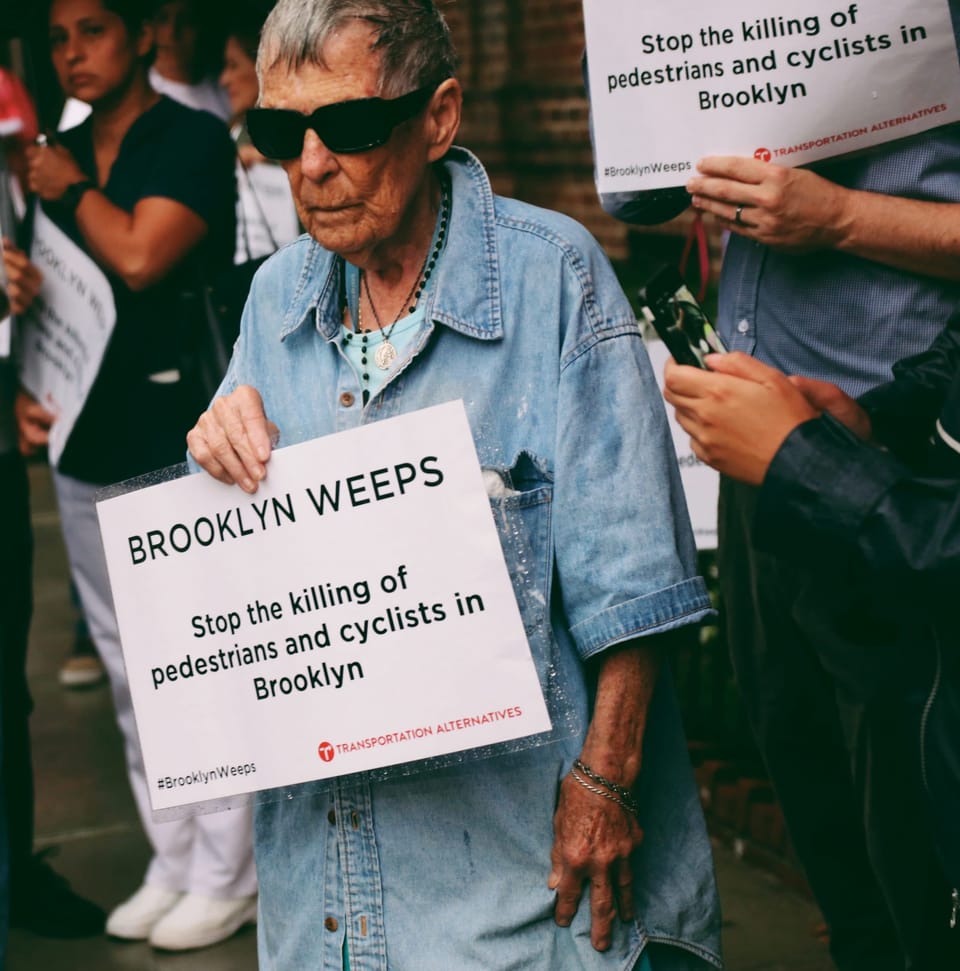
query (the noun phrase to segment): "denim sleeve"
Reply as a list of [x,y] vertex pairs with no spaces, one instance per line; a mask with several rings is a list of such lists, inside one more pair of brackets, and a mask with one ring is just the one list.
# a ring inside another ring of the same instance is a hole
[[604,322],[565,357],[561,370],[553,518],[556,563],[562,601],[578,651],[584,659],[620,642],[699,621],[711,612],[703,579],[696,575],[696,553],[664,407],[641,336],[628,309],[616,319]]

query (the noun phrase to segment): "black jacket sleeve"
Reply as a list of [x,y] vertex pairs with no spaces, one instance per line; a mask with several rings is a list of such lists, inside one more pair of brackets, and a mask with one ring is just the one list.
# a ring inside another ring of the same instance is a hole
[[757,545],[812,567],[838,556],[847,556],[877,573],[878,581],[921,587],[929,595],[932,587],[955,591],[960,572],[960,478],[934,478],[919,476],[896,457],[865,442],[827,415],[804,423],[793,431],[775,456],[760,491],[755,527]]

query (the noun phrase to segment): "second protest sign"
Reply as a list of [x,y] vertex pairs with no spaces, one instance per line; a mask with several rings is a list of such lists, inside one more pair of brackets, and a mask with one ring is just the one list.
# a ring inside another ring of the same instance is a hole
[[703,155],[741,155],[794,166],[901,138],[960,119],[960,68],[949,0],[741,0],[721,6],[696,0],[673,0],[669,5],[627,0],[584,0],[584,9],[598,186],[604,194],[683,185]]

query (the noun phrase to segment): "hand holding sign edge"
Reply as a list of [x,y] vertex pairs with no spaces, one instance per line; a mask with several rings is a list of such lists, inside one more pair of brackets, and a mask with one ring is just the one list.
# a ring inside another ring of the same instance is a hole
[[201,468],[218,480],[227,484],[236,484],[250,494],[256,492],[259,482],[266,477],[266,465],[274,445],[279,438],[279,429],[266,416],[261,396],[256,389],[248,385],[241,385],[229,394],[216,398],[187,435],[187,444],[191,454]]
[[686,189],[691,194],[693,208],[712,213],[727,223],[731,231],[779,249],[801,252],[821,248],[837,248],[847,232],[849,191],[810,171],[737,156],[713,156],[698,161],[698,174],[687,180]]

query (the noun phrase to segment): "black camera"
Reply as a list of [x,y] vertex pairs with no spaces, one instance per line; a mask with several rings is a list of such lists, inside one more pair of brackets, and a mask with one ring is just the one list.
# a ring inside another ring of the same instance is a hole
[[638,292],[644,318],[651,324],[676,361],[681,364],[705,368],[704,357],[711,353],[722,353],[726,350],[712,323],[675,268],[665,266]]

